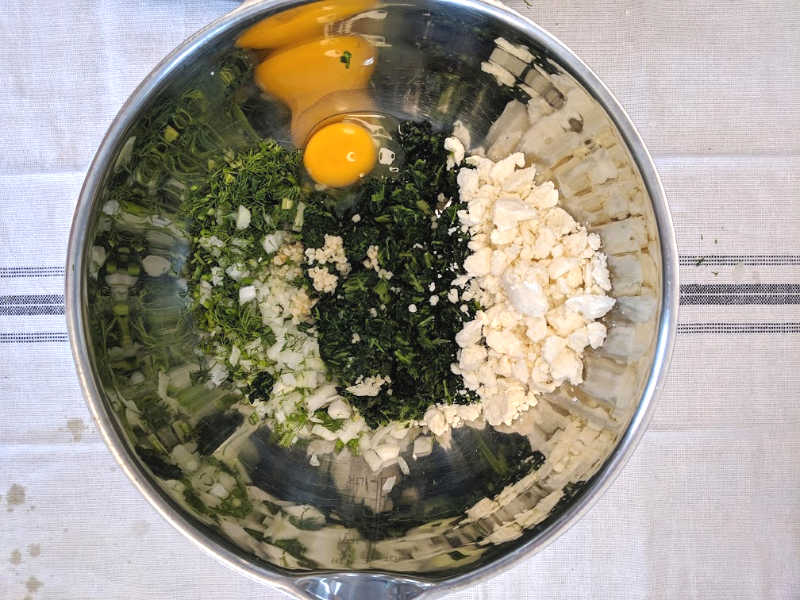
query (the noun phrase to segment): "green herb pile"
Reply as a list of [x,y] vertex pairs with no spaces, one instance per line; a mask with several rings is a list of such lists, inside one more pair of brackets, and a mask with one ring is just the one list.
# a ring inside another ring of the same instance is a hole
[[[254,149],[236,154],[229,153],[222,164],[210,175],[208,185],[199,192],[191,193],[184,203],[183,210],[190,219],[189,232],[193,241],[193,250],[186,269],[188,283],[194,299],[194,316],[196,324],[203,330],[212,334],[204,340],[204,350],[213,355],[213,344],[221,343],[229,350],[233,345],[241,349],[259,338],[266,349],[275,342],[275,335],[264,323],[256,303],[239,304],[239,287],[252,284],[254,274],[258,273],[267,254],[261,245],[264,236],[273,232],[299,230],[302,224],[304,192],[299,183],[300,156],[298,151],[288,150],[272,140],[264,140]],[[251,391],[262,399],[268,399],[272,376],[265,371],[246,374],[239,368],[230,366],[234,380],[247,379],[252,385]],[[237,282],[222,273],[233,264],[251,273]],[[240,205],[250,211],[250,225],[243,229],[237,229],[236,218]],[[262,370],[269,365],[265,357],[256,364]],[[219,245],[204,244],[204,240],[219,240]]]
[[[461,232],[456,212],[464,207],[459,203],[455,169],[446,170],[445,134],[433,132],[429,123],[403,122],[399,127],[398,140],[406,158],[397,175],[371,179],[363,184],[350,208],[342,211],[333,198],[315,193],[306,209],[302,238],[305,248],[321,248],[325,234],[341,236],[352,271],[331,294],[321,295],[313,311],[322,360],[342,386],[342,392],[372,427],[394,420],[420,419],[430,405],[441,403],[468,403],[475,400],[474,395],[463,388],[461,377],[452,373],[450,367],[456,359],[455,335],[479,307],[474,303],[453,303],[447,298],[454,279],[463,273],[463,261],[468,255],[468,235]],[[383,386],[377,396],[356,396],[344,390],[367,376],[389,376],[392,384]],[[362,265],[370,245],[378,246],[380,267],[393,273],[390,279],[381,279],[376,271]]]

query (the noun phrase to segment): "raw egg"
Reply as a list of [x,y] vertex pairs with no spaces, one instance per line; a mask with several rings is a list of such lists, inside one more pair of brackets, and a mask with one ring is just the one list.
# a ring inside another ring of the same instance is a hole
[[257,49],[274,49],[314,37],[323,35],[325,26],[374,7],[376,0],[334,0],[317,2],[287,10],[258,22],[247,30],[236,41],[238,47]]
[[[356,183],[374,168],[378,159],[378,150],[370,129],[352,121],[343,120],[343,116],[373,110],[373,102],[368,86],[377,58],[376,48],[362,37],[355,35],[326,36],[329,25],[375,6],[375,0],[327,0],[295,8],[266,19],[247,30],[237,41],[238,46],[270,51],[255,70],[255,82],[268,94],[284,102],[292,112],[291,133],[294,144],[301,148],[305,144],[304,163],[308,173],[315,182],[334,188],[342,188]],[[331,117],[338,121],[330,124]],[[309,134],[317,128],[309,140]]]
[[365,128],[357,124],[344,121],[324,126],[313,134],[306,145],[303,158],[305,167],[311,177],[318,183],[333,187],[346,187],[357,182],[374,168],[377,158],[377,151],[371,135]]
[[[255,81],[265,92],[278,98],[288,105],[292,112],[292,136],[296,144],[302,145],[308,132],[308,123],[335,114],[332,99],[328,99],[322,104],[331,106],[329,111],[320,111],[320,100],[334,94],[347,100],[346,105],[336,107],[336,112],[351,112],[355,110],[369,110],[372,106],[362,105],[371,101],[367,93],[351,94],[358,90],[366,90],[375,66],[377,55],[376,49],[364,39],[358,36],[336,36],[336,37],[317,39],[274,51],[255,69]],[[302,113],[316,105],[315,119],[301,119]],[[353,107],[354,101],[360,105]]]

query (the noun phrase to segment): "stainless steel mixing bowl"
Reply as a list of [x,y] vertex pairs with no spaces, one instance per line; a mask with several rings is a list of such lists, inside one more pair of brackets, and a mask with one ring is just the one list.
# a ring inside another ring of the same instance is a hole
[[[288,111],[259,95],[254,85],[228,90],[235,37],[254,22],[302,2],[281,0],[246,4],[202,30],[167,57],[134,92],[110,128],[89,170],[77,207],[70,241],[66,287],[68,324],[80,381],[100,430],[127,475],[166,519],[209,553],[243,573],[298,596],[312,598],[405,598],[443,593],[499,571],[550,542],[584,514],[621,469],[647,425],[654,398],[664,378],[675,330],[678,285],[675,240],[665,199],[653,163],[624,111],[593,73],[559,41],[506,6],[474,0],[416,0],[383,6],[330,26],[332,31],[366,34],[381,47],[371,90],[381,110],[399,117],[426,118],[446,129],[458,118],[491,156],[519,147],[559,189],[564,207],[604,239],[618,303],[606,320],[609,330],[606,345],[586,357],[585,384],[548,395],[513,426],[499,429],[463,427],[454,433],[452,444],[414,462],[407,477],[394,466],[374,474],[359,456],[344,455],[312,468],[304,451],[276,447],[264,427],[250,422],[184,373],[185,384],[197,394],[192,402],[171,402],[180,370],[196,345],[179,272],[190,246],[165,216],[174,220],[182,186],[191,181],[191,167],[185,166],[186,179],[147,187],[148,156],[142,154],[135,136],[159,102],[199,89],[204,110],[228,119],[231,95],[261,135],[287,136]],[[529,129],[523,138],[488,128],[505,111],[505,123],[522,120]],[[167,258],[168,273],[152,278],[139,267],[146,256]],[[216,441],[204,449],[194,439],[200,425]],[[116,267],[97,278],[97,267],[105,259]],[[381,492],[388,476],[399,480],[389,494]],[[233,134],[228,144],[246,146],[246,137]],[[224,500],[209,492],[222,481]],[[122,335],[126,344],[110,345],[112,335]]]

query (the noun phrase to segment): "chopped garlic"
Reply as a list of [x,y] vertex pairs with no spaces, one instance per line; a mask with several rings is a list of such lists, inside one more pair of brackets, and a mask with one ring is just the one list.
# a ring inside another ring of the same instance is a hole
[[338,277],[330,272],[326,269],[321,267],[313,267],[308,270],[308,274],[311,278],[314,289],[322,293],[332,293],[336,288],[338,281]]
[[247,229],[249,227],[251,220],[251,211],[242,205],[240,205],[237,210],[236,223],[236,229],[241,230]]

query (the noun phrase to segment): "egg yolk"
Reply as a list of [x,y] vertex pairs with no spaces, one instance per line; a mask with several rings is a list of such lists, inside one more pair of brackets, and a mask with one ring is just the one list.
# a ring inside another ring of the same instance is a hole
[[308,4],[281,12],[257,23],[245,31],[237,40],[236,45],[244,48],[263,49],[274,49],[322,34],[326,25],[349,17],[374,7],[376,3],[375,0],[326,0]]
[[[308,133],[307,127],[299,126],[302,113],[326,98],[315,110],[315,116],[320,106],[329,105],[328,114],[318,115],[318,121],[335,113],[333,104],[343,104],[337,107],[339,112],[369,110],[369,105],[362,106],[357,104],[366,104],[364,96],[344,93],[356,90],[366,90],[377,59],[376,49],[360,36],[336,36],[336,37],[316,39],[274,51],[255,70],[255,82],[265,91],[281,100],[291,108],[293,120],[292,135],[296,144],[301,145]],[[325,97],[335,93],[339,96],[339,100]],[[310,122],[307,117],[302,123]]]
[[313,134],[307,143],[304,154],[304,164],[310,176],[318,183],[333,187],[343,187],[354,184],[362,177],[371,171],[376,161],[376,148],[371,136],[365,128],[353,123],[340,122],[323,127]]
[[323,0],[285,11],[261,21],[243,33],[237,41],[237,46],[270,51],[254,71],[255,81],[261,89],[285,103],[292,112],[291,133],[294,143],[301,148],[305,142],[304,163],[310,176],[318,183],[333,187],[344,187],[353,184],[373,169],[377,159],[376,145],[365,128],[351,122],[342,121],[322,127],[308,139],[309,133],[320,123],[335,115],[369,111],[374,107],[368,86],[377,58],[376,48],[361,36],[353,35],[326,36],[326,26],[373,7],[376,0]]

